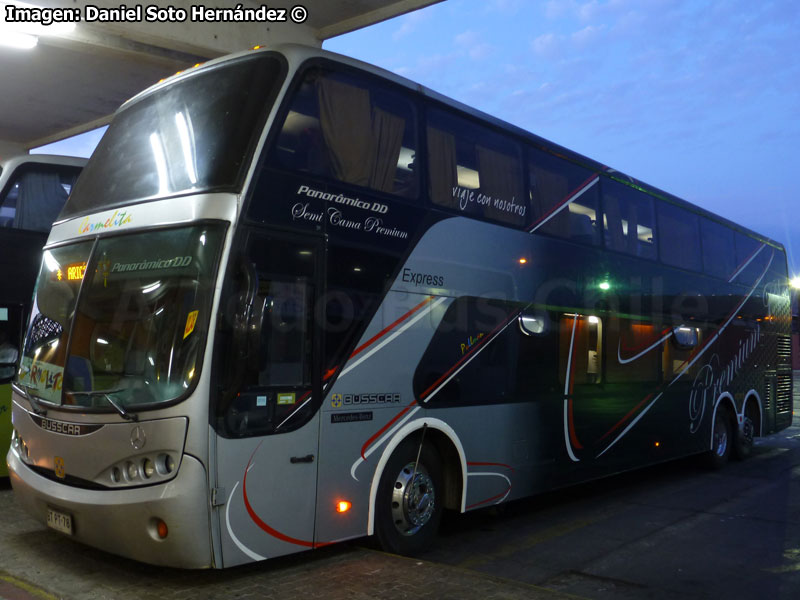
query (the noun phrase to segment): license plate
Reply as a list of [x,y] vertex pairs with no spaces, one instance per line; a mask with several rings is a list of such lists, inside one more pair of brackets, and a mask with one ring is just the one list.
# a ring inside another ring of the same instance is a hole
[[65,534],[72,535],[73,529],[72,516],[68,514],[52,509],[48,509],[47,516],[47,525],[52,528]]

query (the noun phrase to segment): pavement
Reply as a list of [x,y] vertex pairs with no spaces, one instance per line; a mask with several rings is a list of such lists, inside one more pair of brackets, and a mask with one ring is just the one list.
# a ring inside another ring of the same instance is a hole
[[59,598],[89,600],[211,599],[287,599],[292,598],[336,600],[401,599],[470,600],[555,600],[577,597],[461,568],[397,556],[349,543],[226,570],[192,571],[150,566],[114,556],[79,544],[46,528],[30,518],[17,503],[7,482],[0,486],[0,506],[4,507],[0,527],[0,600],[52,600]]
[[[710,598],[800,598],[800,447],[800,427],[795,426],[763,441],[756,457],[712,475],[675,463],[575,488],[558,495],[518,502],[497,516],[486,510],[457,515],[449,532],[446,527],[439,545],[419,560],[379,552],[360,540],[226,570],[189,571],[145,565],[83,546],[31,519],[19,506],[6,480],[0,480],[0,600],[201,599],[208,598],[253,599],[398,600],[545,600],[589,598],[616,600]],[[800,414],[800,377],[795,376],[795,414]]]

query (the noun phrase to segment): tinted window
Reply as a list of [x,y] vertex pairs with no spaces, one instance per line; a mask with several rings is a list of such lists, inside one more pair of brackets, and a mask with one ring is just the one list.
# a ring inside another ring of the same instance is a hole
[[430,182],[429,189],[432,200],[435,204],[473,215],[522,227],[529,222],[529,209],[522,182],[522,169],[519,146],[510,139],[465,120],[438,110],[431,110],[428,115],[427,132],[429,172]]
[[294,96],[272,154],[274,163],[283,168],[326,177],[372,189],[408,197],[417,197],[416,143],[414,110],[412,104],[400,96],[368,81],[346,74],[313,69],[307,72]]
[[549,234],[585,243],[599,244],[600,240],[597,215],[598,194],[597,175],[592,171],[535,148],[528,148],[529,183],[532,213],[530,221],[532,231]]
[[248,241],[244,259],[254,270],[247,285],[239,285],[240,290],[248,289],[254,294],[253,309],[250,315],[246,335],[237,340],[236,330],[223,329],[223,336],[234,338],[222,343],[226,350],[224,371],[226,394],[219,408],[223,427],[230,435],[238,437],[278,433],[298,427],[313,413],[312,405],[306,401],[311,397],[313,344],[313,309],[316,290],[317,249],[316,240],[310,239],[303,243],[253,232]]
[[656,257],[655,242],[655,223],[653,201],[652,197],[640,191],[612,180],[603,180],[602,187],[604,218],[604,234],[606,246],[611,249],[632,255],[652,259]]
[[[414,374],[414,392],[419,401],[429,402],[432,407],[487,404],[510,401],[515,397],[519,369],[531,370],[531,365],[518,365],[518,344],[523,335],[517,326],[502,326],[516,316],[519,310],[513,304],[487,298],[461,296],[451,303],[444,315]],[[456,372],[457,367],[471,360],[465,368]]]
[[702,264],[699,234],[699,220],[697,215],[671,204],[659,203],[659,227],[660,253],[662,261],[666,264],[682,268],[698,271],[702,271]]
[[736,268],[736,259],[734,243],[734,234],[731,229],[721,224],[705,219],[701,219],[701,228],[703,255],[703,266],[706,273],[713,276],[728,279]]
[[739,232],[735,232],[736,262],[737,266],[731,274],[731,281],[744,284],[749,285],[755,282],[761,274],[766,265],[767,253],[762,251],[763,244],[757,240]]
[[17,169],[0,198],[0,227],[10,227],[38,231],[49,231],[52,224],[57,218],[81,170],[80,167],[39,164],[25,164]]
[[116,206],[132,200],[181,192],[214,189],[236,189],[247,165],[252,148],[260,135],[265,117],[271,106],[279,84],[281,64],[275,56],[261,54],[230,62],[178,81],[138,100],[117,114],[86,167],[63,213],[66,217]]

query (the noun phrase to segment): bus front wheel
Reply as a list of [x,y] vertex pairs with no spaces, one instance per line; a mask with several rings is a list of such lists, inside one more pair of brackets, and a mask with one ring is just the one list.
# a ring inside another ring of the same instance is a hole
[[419,440],[407,439],[399,445],[390,458],[381,476],[375,502],[375,532],[382,548],[389,552],[406,555],[414,555],[426,549],[435,540],[442,512],[442,469],[439,455],[433,447],[427,444],[419,445]]

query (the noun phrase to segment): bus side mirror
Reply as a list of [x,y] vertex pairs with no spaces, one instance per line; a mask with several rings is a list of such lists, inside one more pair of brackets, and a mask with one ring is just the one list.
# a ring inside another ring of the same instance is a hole
[[699,334],[697,328],[684,326],[677,326],[673,328],[673,340],[676,347],[682,350],[689,350],[695,348],[699,342]]

